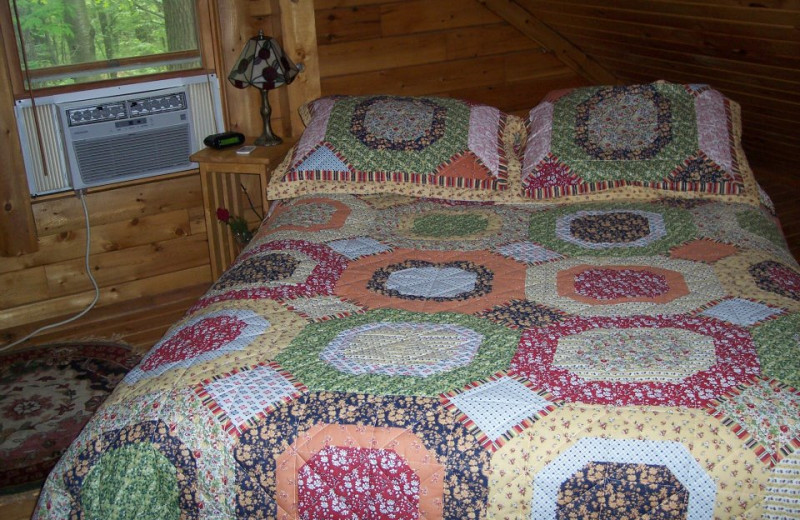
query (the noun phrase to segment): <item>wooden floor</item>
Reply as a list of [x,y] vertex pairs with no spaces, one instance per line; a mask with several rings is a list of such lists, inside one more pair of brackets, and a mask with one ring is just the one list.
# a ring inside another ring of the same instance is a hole
[[[199,296],[208,288],[204,285],[198,285],[184,291],[169,293],[123,305],[106,307],[93,312],[76,322],[38,336],[30,341],[28,345],[41,344],[72,339],[113,339],[131,344],[139,353],[144,353],[157,342],[171,324],[178,320]],[[800,177],[787,170],[754,163],[753,169],[760,184],[773,200],[789,246],[795,258],[800,258]],[[35,505],[36,494],[28,493],[20,496],[16,502],[9,497],[0,500],[0,518],[7,520],[28,520]],[[0,332],[0,336],[21,336],[21,330]],[[40,323],[27,328],[33,330]]]
[[[175,291],[118,304],[105,306],[91,311],[85,316],[69,324],[42,333],[16,348],[70,340],[113,340],[129,344],[140,354],[147,352],[163,335],[169,326],[181,318],[188,309],[208,288],[208,284],[201,284],[179,291]],[[0,332],[0,338],[6,343],[46,324],[42,322]],[[55,322],[59,319],[49,320]]]

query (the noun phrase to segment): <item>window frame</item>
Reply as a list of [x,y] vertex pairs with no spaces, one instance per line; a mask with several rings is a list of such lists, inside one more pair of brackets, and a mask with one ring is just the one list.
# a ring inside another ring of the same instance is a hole
[[52,71],[65,72],[72,70],[98,70],[135,65],[145,65],[176,59],[195,57],[200,59],[200,67],[177,71],[161,72],[127,77],[92,81],[60,86],[53,86],[29,89],[25,87],[26,74],[19,56],[14,17],[9,0],[0,0],[0,30],[2,34],[2,42],[8,65],[8,74],[10,78],[15,99],[19,99],[87,90],[120,85],[125,85],[214,72],[213,36],[216,32],[210,11],[214,8],[215,0],[195,0],[195,27],[198,50],[170,52],[161,54],[108,60],[100,60],[85,64],[64,65],[29,71],[30,78],[49,75]]

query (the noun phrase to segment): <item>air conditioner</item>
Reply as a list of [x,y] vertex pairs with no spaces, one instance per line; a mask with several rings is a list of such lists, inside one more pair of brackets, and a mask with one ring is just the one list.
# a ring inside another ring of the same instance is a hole
[[189,106],[189,95],[185,89],[179,88],[138,94],[131,96],[118,96],[58,105],[72,185],[76,189],[190,169],[192,165],[189,156],[192,152],[192,127]]
[[150,177],[195,168],[196,164],[189,161],[189,156],[203,147],[202,141],[205,136],[222,130],[218,83],[215,75],[203,75],[42,97],[35,100],[36,119],[31,100],[20,100],[15,107],[31,194],[37,195]]

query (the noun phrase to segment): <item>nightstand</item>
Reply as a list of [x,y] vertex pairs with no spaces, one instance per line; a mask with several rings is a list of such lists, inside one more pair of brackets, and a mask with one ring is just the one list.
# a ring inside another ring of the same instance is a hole
[[[212,277],[215,281],[233,261],[236,257],[239,249],[228,226],[218,220],[216,216],[216,209],[222,207],[228,209],[232,215],[242,216],[254,227],[258,225],[258,218],[251,208],[246,195],[249,195],[253,205],[260,214],[265,216],[269,208],[266,192],[266,188],[273,170],[278,166],[294,143],[295,139],[286,139],[283,144],[270,147],[257,147],[250,155],[240,155],[236,153],[238,146],[221,149],[205,148],[192,155],[190,159],[199,164]],[[246,186],[247,194],[243,191],[242,186]],[[246,144],[251,144],[252,139],[248,139]]]

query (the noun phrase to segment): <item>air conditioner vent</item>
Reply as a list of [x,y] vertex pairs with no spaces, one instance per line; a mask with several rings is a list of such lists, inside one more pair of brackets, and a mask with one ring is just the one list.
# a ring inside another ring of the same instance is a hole
[[191,153],[190,142],[190,126],[186,125],[157,129],[139,134],[134,138],[124,135],[74,142],[74,148],[82,182],[87,185],[93,185],[103,181],[122,180],[133,175],[138,176],[162,173],[166,170],[187,169],[188,157]]

